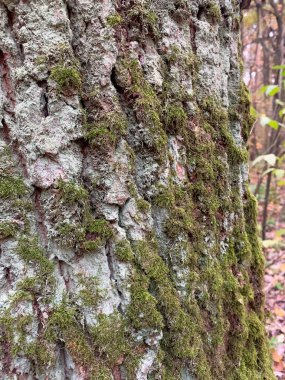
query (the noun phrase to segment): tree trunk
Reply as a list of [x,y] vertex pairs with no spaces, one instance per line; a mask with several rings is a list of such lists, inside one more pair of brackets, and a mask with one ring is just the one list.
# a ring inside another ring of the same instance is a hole
[[240,9],[238,0],[157,0],[149,2],[141,0],[0,0],[1,119],[2,123],[0,152],[1,244],[1,275],[0,279],[1,379],[147,380],[273,379],[263,324],[263,297],[262,293],[263,259],[257,236],[255,200],[248,189],[246,140],[251,123],[248,98],[242,79],[239,46]]

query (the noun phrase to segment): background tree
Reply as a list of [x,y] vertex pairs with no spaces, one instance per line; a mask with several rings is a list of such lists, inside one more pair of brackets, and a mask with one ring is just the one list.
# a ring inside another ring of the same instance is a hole
[[248,190],[246,141],[251,127],[248,96],[242,80],[239,46],[240,1],[206,0],[145,1],[37,0],[31,1],[1,0],[1,165],[0,195],[1,199],[1,274],[0,281],[1,319],[1,378],[6,379],[139,379],[189,380],[194,379],[273,379],[263,324],[263,298],[262,294],[263,258],[257,237],[255,200]]
[[[282,159],[284,154],[284,127],[283,123],[284,113],[284,67],[282,67],[284,60],[284,52],[285,34],[284,30],[285,14],[285,5],[283,0],[274,1],[270,0],[262,1],[254,0],[251,5],[244,18],[242,38],[243,46],[243,54],[246,62],[245,71],[245,77],[252,94],[252,100],[254,108],[261,114],[260,121],[256,123],[252,130],[252,134],[249,145],[251,149],[251,157],[253,159],[260,155],[273,155]],[[263,173],[270,167],[277,168],[280,164],[280,160],[276,160],[272,165],[266,162],[262,165],[261,174],[258,182],[255,188],[255,195],[259,196],[261,192],[261,186],[264,181],[265,185],[264,197],[261,197],[263,205],[262,228],[262,238],[266,239],[266,231],[268,219],[268,205],[270,198],[272,183],[276,186],[276,182],[273,177],[274,172],[270,169],[265,176]],[[259,90],[265,85],[268,85],[263,92]],[[280,174],[278,180],[280,180]]]

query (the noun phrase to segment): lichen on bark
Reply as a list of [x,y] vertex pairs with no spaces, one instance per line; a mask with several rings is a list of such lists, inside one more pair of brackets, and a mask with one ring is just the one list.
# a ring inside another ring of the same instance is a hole
[[251,122],[247,92],[242,81],[239,46],[239,2],[235,0],[111,1],[43,0],[19,1],[1,0],[0,4],[1,20],[0,59],[1,63],[0,110],[2,127],[0,137],[0,196],[1,200],[0,239],[1,256],[0,299],[0,378],[51,379],[142,380],[273,379],[264,328],[262,284],[263,258],[257,235],[255,201],[248,188],[246,142]]

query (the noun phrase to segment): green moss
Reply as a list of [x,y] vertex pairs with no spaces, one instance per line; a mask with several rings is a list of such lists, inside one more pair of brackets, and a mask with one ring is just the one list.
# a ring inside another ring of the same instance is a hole
[[245,215],[245,229],[247,236],[250,250],[251,254],[251,267],[250,278],[253,285],[254,293],[254,300],[255,310],[263,319],[263,312],[264,296],[262,290],[263,286],[264,270],[264,258],[259,237],[257,227],[257,203],[256,199],[252,194],[249,188],[250,187],[246,187],[245,192],[244,217]]
[[15,324],[15,318],[14,318],[7,313],[7,311],[2,311],[0,318],[0,332],[1,330],[0,339],[1,344],[2,348],[6,344],[8,348],[12,351],[14,341],[13,340],[14,336],[13,335]]
[[81,78],[81,76],[76,66],[71,66],[57,65],[51,69],[51,73],[50,78],[56,82],[58,91],[63,93],[70,90],[74,90],[79,91],[81,88],[82,83]]
[[92,373],[98,366],[94,358],[93,352],[86,338],[82,327],[77,320],[77,311],[75,307],[71,305],[71,304],[66,297],[62,302],[62,303],[56,306],[49,317],[44,334],[44,338],[49,342],[54,342],[61,340],[65,342],[65,345],[76,364],[83,366]]
[[228,159],[231,165],[237,165],[248,160],[248,153],[246,149],[242,146],[238,146],[233,137],[229,129],[229,121],[228,116],[224,108],[219,107],[216,100],[212,97],[208,97],[203,100],[201,107],[202,117],[216,130],[211,132],[213,139],[218,142],[224,146],[224,148],[228,155]]
[[174,44],[170,46],[168,51],[166,55],[165,56],[166,61],[170,64],[173,64],[179,62],[179,61],[182,57],[182,53],[180,47]]
[[36,57],[35,60],[36,65],[40,65],[45,64],[48,62],[48,57],[44,55],[40,55]]
[[136,186],[133,182],[129,183],[128,184],[128,190],[131,196],[136,199],[138,198],[138,194]]
[[123,262],[130,262],[133,260],[134,256],[130,244],[127,240],[120,240],[122,241],[117,242],[115,248],[115,253],[119,260]]
[[6,176],[2,176],[0,180],[0,198],[5,199],[14,199],[21,196],[25,195],[26,191],[26,187],[22,179],[21,178]]
[[148,291],[149,282],[146,276],[136,274],[131,287],[131,302],[128,308],[127,312],[127,316],[131,324],[135,329],[139,330],[148,328],[151,329],[161,329],[163,326],[163,318],[157,309],[157,300]]
[[[20,353],[28,356],[30,358],[28,349],[33,343],[27,341],[27,336],[32,324],[34,320],[33,316],[29,314],[13,316],[11,310],[7,309],[6,310],[2,310],[0,318],[0,342],[2,349],[5,347],[5,353],[11,358],[15,358]],[[37,363],[39,365],[41,364],[38,360]],[[43,353],[42,351],[37,354]],[[42,344],[42,349],[44,347]]]
[[192,51],[185,55],[184,54],[185,65],[186,69],[189,69],[193,76],[197,75],[198,71],[199,72],[201,65],[201,59],[195,54]]
[[115,13],[107,17],[107,25],[111,27],[115,27],[119,25],[123,22],[123,20],[122,16],[118,13]]
[[104,366],[104,363],[103,365],[99,366],[99,367],[92,371],[91,375],[90,380],[113,380],[113,378],[112,371]]
[[185,210],[184,208],[180,207],[176,207],[171,210],[171,214],[168,220],[166,221],[165,226],[165,230],[167,234],[170,238],[176,238],[181,234],[191,232],[191,230],[193,226],[193,220],[190,213]]
[[19,227],[15,222],[11,222],[7,221],[5,222],[1,222],[0,225],[0,239],[4,239],[6,238],[15,236],[16,233],[19,228]]
[[200,105],[201,110],[203,119],[204,119],[209,122],[212,126],[217,127],[221,126],[227,123],[228,121],[228,116],[226,110],[220,106],[215,98],[210,96],[204,98]]
[[88,198],[88,193],[86,189],[80,185],[72,181],[66,182],[68,181],[62,181],[62,180],[58,182],[58,188],[60,192],[61,198],[62,200],[68,204],[77,204],[79,203],[84,204],[84,203]]
[[18,305],[19,305],[20,302],[25,301],[33,301],[33,296],[30,292],[22,290],[18,291],[12,296],[10,302],[11,300],[11,306],[14,307]]
[[50,273],[46,273],[41,270],[39,270],[37,275],[32,277],[27,277],[17,283],[16,292],[11,299],[11,304],[14,308],[23,301],[35,301],[40,295],[41,302],[46,303],[51,302],[53,294],[55,284],[55,279]]
[[53,263],[46,257],[45,253],[41,247],[40,247],[37,239],[27,236],[22,236],[18,242],[17,251],[18,255],[27,263],[36,265],[42,276],[47,276],[51,274],[53,270]]
[[158,206],[158,207],[169,208],[169,209],[175,205],[175,196],[172,187],[169,186],[169,187],[160,186],[158,189],[158,193],[155,197],[154,200],[154,204]]
[[91,251],[95,251],[105,243],[105,241],[113,236],[113,231],[109,223],[104,219],[96,219],[90,218],[86,221],[85,228],[85,241],[82,242],[81,246],[84,250]]
[[56,230],[58,234],[56,240],[63,246],[80,248],[87,251],[95,251],[104,244],[105,241],[113,235],[113,231],[109,223],[103,219],[94,219],[92,215],[89,200],[88,193],[86,189],[80,185],[74,182],[59,181],[58,185],[62,206],[65,207],[70,205],[79,206],[79,211],[80,220],[76,223],[74,222],[64,221],[57,223]]
[[133,105],[138,122],[143,123],[149,135],[147,142],[148,146],[153,148],[160,158],[164,157],[167,141],[167,137],[163,128],[161,119],[162,109],[160,101],[153,87],[146,81],[141,67],[138,61],[133,59],[124,59],[118,63],[116,68],[120,76],[131,77],[131,83],[125,83],[125,91],[130,95],[130,99],[132,99]]
[[137,28],[140,32],[137,37],[144,40],[147,35],[150,35],[156,39],[159,35],[158,21],[158,17],[154,11],[144,4],[137,4],[135,3],[129,10],[126,15],[126,20],[132,27],[132,29]]
[[17,283],[17,288],[23,290],[33,290],[36,285],[38,280],[37,277],[26,277],[21,281]]
[[39,275],[32,277],[27,277],[17,283],[17,291],[15,295],[14,301],[18,302],[18,300],[27,299],[32,299],[40,293],[43,301],[49,301],[49,293],[51,293],[49,286],[53,285],[53,279],[50,277],[48,283],[45,276],[42,276],[42,274],[40,271]]
[[125,135],[127,128],[127,121],[125,117],[122,113],[118,112],[109,112],[101,119],[91,124],[86,123],[84,126],[85,132],[85,137],[92,145],[102,149],[105,149],[112,145],[116,144],[120,139],[121,137]]
[[183,128],[185,128],[187,120],[187,115],[183,108],[179,105],[175,104],[170,104],[165,107],[164,111],[164,115],[165,125],[167,129],[170,133],[179,134]]
[[41,370],[49,365],[51,365],[54,359],[50,349],[47,346],[44,342],[38,340],[38,341],[27,344],[24,348],[24,353],[36,366],[38,368]]
[[215,23],[219,23],[220,22],[222,17],[221,12],[220,6],[219,5],[216,1],[212,0],[212,2],[211,0],[207,6],[206,11],[207,16]]
[[107,239],[113,236],[113,230],[110,225],[110,224],[107,220],[103,219],[92,219],[88,221],[86,229],[87,229],[87,233],[100,235],[98,236],[103,239]]
[[[44,338],[46,342],[55,343],[53,342],[63,341],[72,358],[77,365],[84,368],[90,379],[98,379],[107,380],[112,379],[112,370],[119,362],[123,362],[127,374],[131,376],[135,376],[135,369],[138,363],[138,358],[142,355],[136,352],[136,347],[132,338],[127,330],[126,322],[120,314],[116,312],[110,315],[99,314],[96,326],[88,326],[88,333],[79,322],[81,318],[79,309],[65,296],[61,303],[55,306],[49,316],[44,333]],[[84,287],[92,287],[85,290],[95,294],[91,288],[97,288],[97,281],[92,278],[80,277],[79,280]],[[87,302],[88,306],[94,307],[93,299],[85,293],[83,297]],[[97,306],[97,299],[95,303]]]
[[75,312],[76,314],[75,308],[70,306],[67,300],[68,299],[64,299],[62,303],[58,305],[53,309],[51,314],[48,319],[45,331],[45,337],[48,342],[52,342],[56,341],[60,337],[61,337],[70,326],[74,325],[75,319]]
[[136,205],[137,203],[138,210],[144,213],[148,211],[149,211],[150,207],[150,204],[148,202],[141,198],[140,198],[136,200]]
[[88,276],[78,275],[78,281],[82,289],[79,290],[79,298],[82,305],[91,308],[96,309],[98,306],[103,297],[102,292],[100,288],[100,284],[98,278],[93,276]]
[[273,380],[275,378],[271,369],[271,362],[268,353],[269,352],[266,340],[266,334],[264,329],[264,325],[259,318],[254,312],[249,312],[246,321],[247,336],[240,348],[242,353],[239,357],[239,369],[233,368],[233,374],[234,378],[243,379],[251,378],[256,380],[260,379],[260,374],[265,379]]
[[[134,244],[135,260],[136,264],[153,284],[152,288],[157,300],[156,309],[160,311],[163,316],[164,324],[171,327],[164,333],[163,346],[166,352],[171,352],[177,358],[183,360],[191,358],[197,366],[194,372],[198,379],[209,379],[217,377],[222,373],[228,373],[229,368],[224,367],[223,363],[216,364],[211,370],[212,374],[210,374],[208,359],[210,359],[217,362],[216,351],[222,348],[230,326],[227,318],[232,314],[237,322],[230,334],[230,339],[237,354],[235,357],[242,355],[243,345],[236,346],[235,342],[243,341],[247,335],[246,308],[247,300],[253,300],[252,288],[248,283],[248,278],[241,279],[241,284],[230,271],[229,266],[237,262],[235,257],[236,253],[232,253],[232,247],[224,258],[225,265],[220,266],[217,261],[213,261],[213,257],[209,260],[205,258],[202,261],[199,253],[207,252],[215,255],[220,251],[218,246],[209,247],[205,244],[201,226],[196,230],[196,224],[189,218],[189,224],[180,223],[184,220],[183,213],[174,214],[180,206],[183,210],[192,208],[191,197],[195,205],[202,200],[201,210],[212,213],[215,222],[215,214],[220,206],[220,201],[216,197],[215,192],[211,193],[208,186],[201,182],[200,186],[194,185],[184,190],[169,186],[161,191],[155,202],[168,209],[171,214],[169,225],[175,230],[173,226],[179,226],[173,236],[178,236],[182,231],[187,231],[194,240],[192,244],[198,256],[193,260],[191,265],[192,271],[198,266],[195,278],[191,285],[192,289],[203,284],[208,284],[199,297],[199,304],[194,307],[193,300],[191,302],[191,309],[186,314],[181,307],[180,302],[171,283],[166,265],[157,255],[157,246],[152,244],[143,242]],[[244,234],[239,238],[243,242],[237,249],[246,255],[248,243]],[[207,338],[203,336],[205,328],[202,323],[206,314],[212,330],[207,334]],[[205,174],[199,170],[199,175],[203,178]],[[210,181],[214,181],[214,177],[210,176]],[[239,334],[244,334],[242,338]]]
[[81,247],[83,250],[88,251],[95,251],[102,247],[103,243],[100,239],[95,239],[97,240],[89,240],[82,242]]
[[242,146],[238,146],[235,142],[232,135],[230,133],[225,125],[221,125],[221,136],[223,140],[226,145],[229,160],[231,164],[240,164],[240,163],[248,161],[248,153],[246,149]]
[[229,109],[229,118],[231,122],[237,122],[241,123],[242,128],[242,132],[243,142],[247,142],[251,128],[254,123],[256,117],[251,112],[250,105],[249,92],[243,80],[241,80],[238,92],[233,98],[231,106]]
[[[209,372],[205,358],[201,354],[202,346],[202,342],[198,335],[201,328],[197,310],[191,305],[191,317],[182,309],[180,298],[170,278],[168,269],[166,265],[158,255],[157,249],[157,245],[154,240],[146,242],[142,241],[134,243],[133,248],[135,255],[135,261],[138,269],[141,274],[136,276],[132,285],[132,302],[128,310],[127,315],[131,315],[130,321],[134,327],[138,329],[145,328],[152,328],[159,329],[165,324],[164,337],[162,343],[162,347],[173,357],[183,360],[188,359],[195,360],[197,367],[205,368],[204,378],[208,379]],[[153,297],[148,290],[151,281],[156,300]]]
[[94,219],[90,216],[86,218],[78,225],[65,222],[60,223],[57,227],[57,231],[58,235],[57,240],[61,245],[68,247],[72,247],[77,246],[84,250],[89,251],[95,251],[99,248],[104,244],[106,240],[113,236],[113,231],[110,225],[106,220],[102,219]]
[[158,256],[157,251],[158,248],[156,243],[153,241],[146,242],[144,241],[138,241],[133,244],[133,249],[135,253],[135,262],[151,280],[160,281],[164,281],[169,273],[168,267],[166,266],[161,257]]
[[163,367],[162,372],[162,380],[177,380],[181,375],[181,371],[178,370],[180,369],[175,369],[174,363],[171,362],[171,358],[169,358],[169,362]]
[[92,216],[88,197],[88,193],[86,189],[77,183],[71,181],[67,182],[61,180],[58,184],[60,194],[60,198],[63,206],[70,205],[79,206],[80,220],[77,224],[66,221],[59,222],[56,229],[58,234],[57,241],[64,246],[71,247],[76,245],[87,251],[95,251],[103,244],[105,240],[111,237],[113,233],[112,229],[107,221],[103,219],[94,219]]
[[99,356],[103,355],[105,360],[112,366],[128,351],[128,348],[125,329],[125,323],[119,313],[115,313],[108,316],[103,314],[99,314],[98,318],[98,322],[96,326],[92,328],[91,333],[92,338],[95,346],[99,352]]
[[57,240],[62,246],[71,247],[72,247],[77,243],[84,241],[86,233],[85,228],[82,226],[65,222],[61,222],[57,227],[57,232],[59,236],[58,236]]

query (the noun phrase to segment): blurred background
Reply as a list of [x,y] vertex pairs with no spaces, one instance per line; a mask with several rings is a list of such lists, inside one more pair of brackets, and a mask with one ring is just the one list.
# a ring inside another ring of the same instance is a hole
[[272,355],[274,371],[278,379],[285,379],[285,221],[285,90],[285,0],[252,0],[249,8],[244,13],[242,24],[242,36],[241,40],[244,63],[244,79],[249,89],[252,106],[251,112],[256,121],[253,125],[248,143],[250,158],[250,171],[251,187],[258,200],[260,233],[266,258],[265,288],[266,300],[266,320]]

